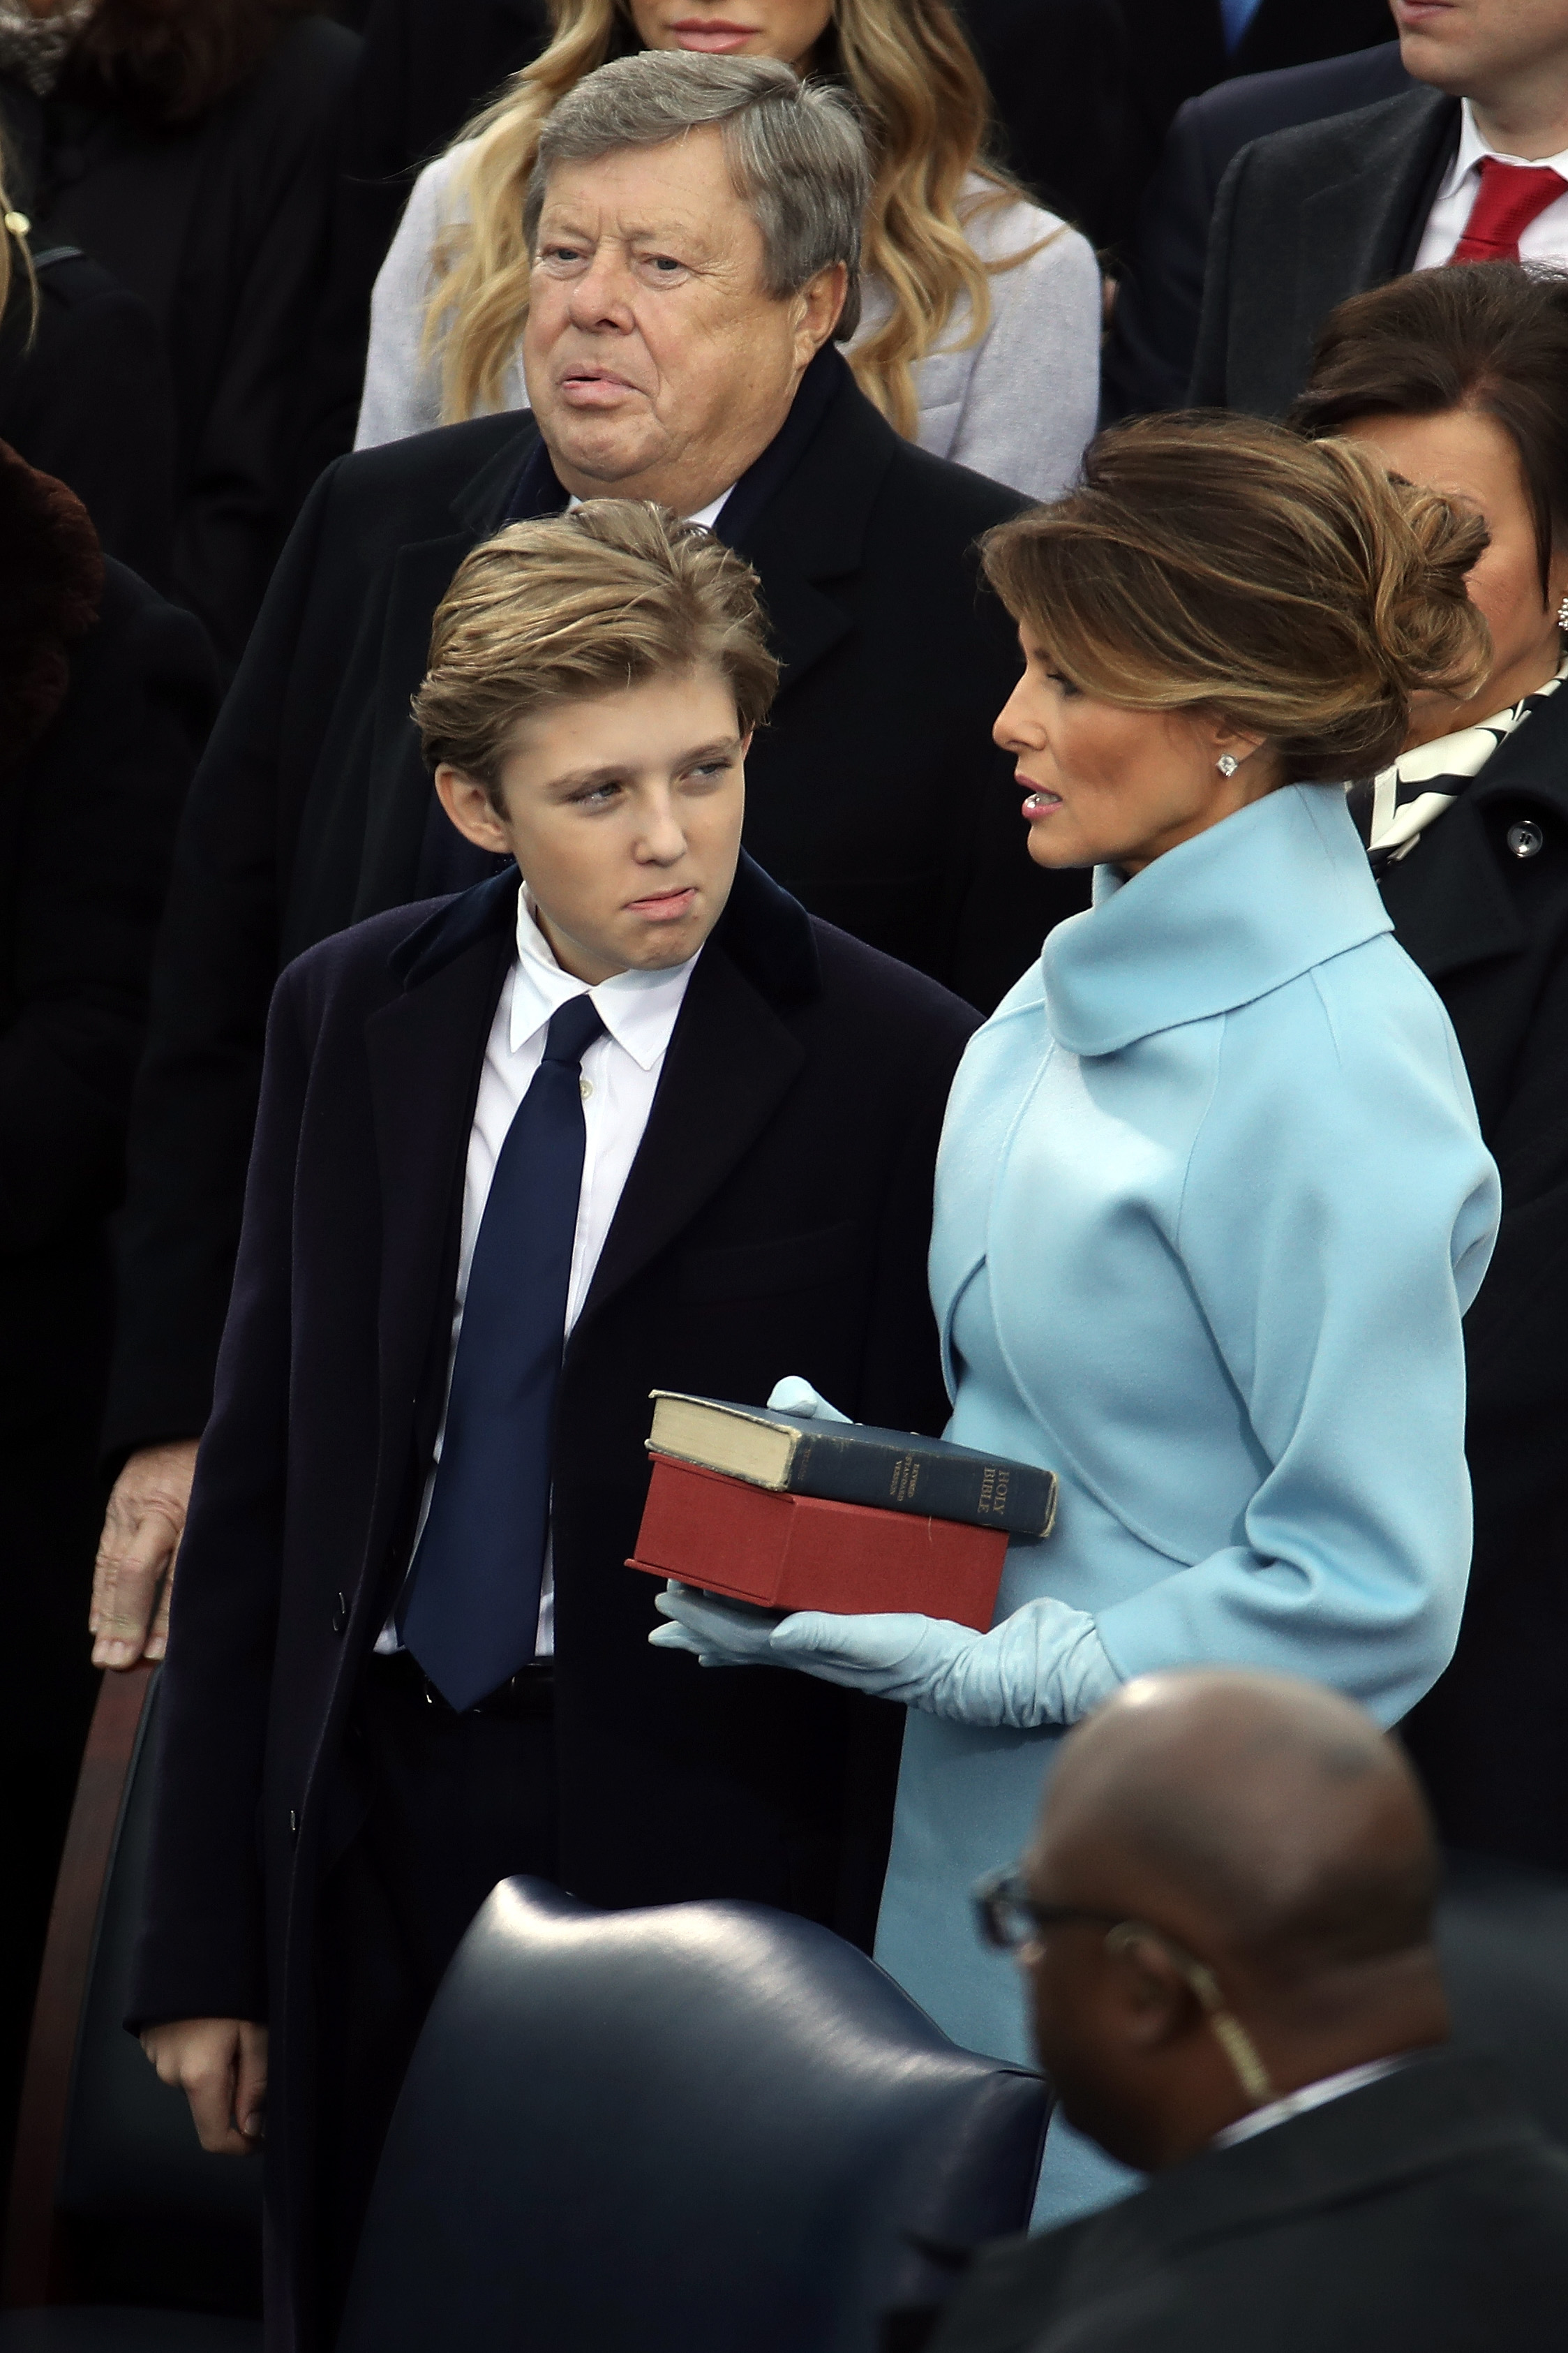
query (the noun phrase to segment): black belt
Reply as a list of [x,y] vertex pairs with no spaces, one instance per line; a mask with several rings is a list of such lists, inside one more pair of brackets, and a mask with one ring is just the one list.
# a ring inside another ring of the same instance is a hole
[[373,1653],[368,1666],[374,1686],[438,1719],[457,1721],[464,1717],[535,1718],[551,1713],[553,1701],[553,1659],[533,1661],[467,1710],[455,1710],[430,1681],[410,1651],[404,1650],[391,1654]]

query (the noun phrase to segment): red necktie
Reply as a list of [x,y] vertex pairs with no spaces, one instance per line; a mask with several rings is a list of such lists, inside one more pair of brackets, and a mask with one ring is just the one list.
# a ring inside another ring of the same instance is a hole
[[1525,228],[1568,188],[1568,181],[1549,166],[1522,166],[1485,155],[1480,162],[1480,185],[1463,235],[1449,259],[1450,263],[1520,260],[1518,239]]

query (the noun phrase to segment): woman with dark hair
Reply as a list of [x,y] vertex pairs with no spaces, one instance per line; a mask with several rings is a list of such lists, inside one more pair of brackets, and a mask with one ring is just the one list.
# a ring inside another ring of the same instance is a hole
[[[1016,760],[1031,856],[1044,867],[1094,867],[1093,908],[1065,921],[966,1050],[949,1104],[937,1170],[931,1280],[948,1364],[953,1440],[1058,1472],[1058,1519],[1047,1540],[1010,1546],[989,1632],[917,1614],[773,1616],[678,1588],[662,1599],[668,1642],[719,1662],[767,1660],[904,1703],[910,1710],[876,1957],[957,2042],[1003,2057],[1025,2058],[1023,2014],[1007,1967],[973,1938],[965,1898],[977,1875],[1024,1849],[1061,1732],[1141,1672],[1191,1664],[1269,1668],[1333,1684],[1392,1723],[1431,1686],[1452,1652],[1469,1552],[1461,1326],[1494,1237],[1499,1197],[1448,1022],[1433,990],[1396,945],[1344,802],[1343,775],[1383,763],[1405,738],[1416,697],[1463,692],[1486,665],[1485,633],[1464,584],[1485,537],[1475,519],[1340,442],[1312,447],[1258,420],[1176,415],[1101,436],[1073,493],[987,533],[984,568],[1016,622],[1026,668],[994,731]],[[1120,2194],[1131,2179],[1075,2134],[1052,2124],[1037,2218],[1055,2221]],[[1061,1923],[1063,1965],[1092,1925]],[[1241,1968],[1220,1994],[1246,2009]]]
[[324,267],[342,108],[358,46],[354,35],[309,11],[310,0],[0,0],[0,118],[12,203],[30,222],[36,249],[78,248],[146,303],[162,338],[177,399],[172,592],[200,616],[226,664],[237,662],[301,483],[294,479],[297,391]]
[[1305,434],[1349,438],[1409,480],[1430,485],[1479,514],[1490,542],[1470,576],[1470,594],[1489,625],[1493,659],[1484,681],[1462,702],[1431,701],[1418,713],[1401,755],[1351,790],[1351,803],[1399,941],[1436,985],[1455,1025],[1487,1141],[1500,1166],[1505,1208],[1495,1261],[1467,1325],[1468,1455],[1475,1494],[1476,1551],[1455,1663],[1403,1727],[1450,1842],[1568,1869],[1568,278],[1490,263],[1421,272],[1346,301],[1328,321],[1310,380],[1290,419]]

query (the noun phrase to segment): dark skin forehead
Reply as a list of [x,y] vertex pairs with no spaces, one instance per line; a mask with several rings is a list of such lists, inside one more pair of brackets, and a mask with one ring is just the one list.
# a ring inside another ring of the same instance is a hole
[[1288,1678],[1223,1670],[1146,1676],[1129,1685],[1064,1743],[1027,1867],[1037,1898],[1147,1918],[1210,1954],[1230,1953],[1265,1977],[1290,1977],[1418,1942],[1436,1882],[1436,1855],[1426,1806],[1404,1753],[1359,1708],[1323,1688]]

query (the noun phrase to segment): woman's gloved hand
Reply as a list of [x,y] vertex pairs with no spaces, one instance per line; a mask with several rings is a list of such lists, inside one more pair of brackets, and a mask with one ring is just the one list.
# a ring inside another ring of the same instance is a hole
[[822,1419],[832,1422],[847,1423],[850,1419],[823,1398],[810,1383],[800,1376],[787,1376],[776,1383],[767,1400],[769,1409],[803,1418]]
[[1028,1603],[988,1633],[910,1612],[844,1616],[815,1610],[779,1615],[672,1585],[655,1605],[668,1621],[648,1638],[658,1647],[689,1649],[706,1665],[767,1663],[792,1666],[837,1683],[910,1705],[949,1721],[986,1728],[1028,1729],[1077,1722],[1117,1689],[1122,1679],[1103,1650],[1092,1617],[1048,1597]]

